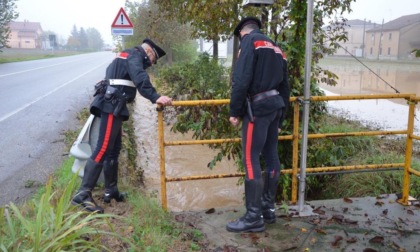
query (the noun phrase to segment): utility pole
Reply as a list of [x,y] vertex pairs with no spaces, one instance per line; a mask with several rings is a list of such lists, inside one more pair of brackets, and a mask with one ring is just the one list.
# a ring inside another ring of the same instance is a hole
[[365,17],[363,27],[362,42],[361,48],[362,50],[362,57],[365,58],[365,54],[364,56],[365,50],[365,37],[366,23],[366,19]]
[[382,25],[380,31],[380,36],[378,46],[378,51],[377,58],[379,61],[379,56],[381,53],[381,48],[382,50],[381,43],[382,38],[383,34],[383,32],[384,18],[382,21]]

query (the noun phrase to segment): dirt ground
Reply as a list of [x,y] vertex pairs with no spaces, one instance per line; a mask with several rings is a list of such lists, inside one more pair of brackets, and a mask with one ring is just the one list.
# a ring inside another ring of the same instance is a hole
[[[317,251],[321,252],[330,251],[362,251],[366,252],[385,251],[411,252],[420,251],[420,201],[413,199],[410,206],[404,206],[396,202],[398,197],[394,194],[375,197],[351,198],[308,202],[304,207],[305,211],[298,212],[296,206],[291,206],[287,209],[277,209],[277,223],[266,226],[265,232],[259,233],[242,233],[242,234],[227,232],[225,227],[228,222],[244,215],[244,207],[235,207],[215,209],[209,209],[201,211],[183,212],[172,213],[174,220],[185,226],[200,230],[204,238],[197,243],[201,246],[201,251],[227,252],[246,251],[264,252],[281,251]],[[106,213],[111,213],[125,217],[130,211],[128,204],[114,202],[105,208]],[[125,251],[124,244],[108,236],[103,242],[114,251]],[[123,223],[112,220],[118,233],[129,236],[131,230]],[[173,251],[185,251],[188,249],[182,244],[177,244]]]

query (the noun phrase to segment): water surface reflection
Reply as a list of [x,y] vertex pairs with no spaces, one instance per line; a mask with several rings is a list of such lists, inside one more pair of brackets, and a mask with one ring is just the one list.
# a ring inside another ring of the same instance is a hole
[[[396,94],[396,90],[405,94],[414,94],[420,97],[420,63],[375,62],[371,61],[363,63],[373,71],[371,71],[360,63],[353,59],[334,59],[330,58],[322,61],[319,65],[324,69],[330,70],[338,76],[337,86],[330,86],[321,82],[320,87],[325,90],[327,95],[375,94]],[[358,120],[370,126],[376,126],[381,129],[390,130],[401,130],[407,128],[408,112],[408,107],[405,99],[393,99],[387,100],[377,99],[379,100],[344,101],[328,102],[329,109],[335,113],[341,114],[348,118]],[[415,121],[415,131],[418,132],[420,122]],[[417,112],[420,107],[417,104]]]

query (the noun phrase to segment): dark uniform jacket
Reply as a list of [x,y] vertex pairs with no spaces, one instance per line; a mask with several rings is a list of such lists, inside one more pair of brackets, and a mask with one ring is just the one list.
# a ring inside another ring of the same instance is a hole
[[[106,80],[113,79],[131,80],[137,88],[120,85],[114,85],[121,93],[125,93],[128,103],[134,101],[137,89],[141,95],[150,100],[153,104],[160,96],[153,86],[145,69],[151,65],[146,53],[142,47],[136,47],[122,51],[118,55],[106,69]],[[108,113],[113,113],[116,106],[116,104],[106,101],[103,94],[98,94],[95,98],[91,105],[90,112],[94,115],[100,117],[101,111]],[[126,104],[124,104],[119,114],[124,120],[128,120],[129,114]]]
[[274,89],[278,91],[280,95],[271,96],[260,101],[252,102],[253,112],[254,116],[262,116],[279,109],[283,109],[283,115],[280,121],[280,126],[286,114],[285,111],[289,103],[290,91],[287,69],[287,64],[283,52],[266,36],[258,30],[254,30],[242,38],[240,48],[240,53],[233,73],[232,86],[232,91],[230,103],[230,116],[235,117],[243,117],[246,107],[246,96],[252,97],[260,93]]

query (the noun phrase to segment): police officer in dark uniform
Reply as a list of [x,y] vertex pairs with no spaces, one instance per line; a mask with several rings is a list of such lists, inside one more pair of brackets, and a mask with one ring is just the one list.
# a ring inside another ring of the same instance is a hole
[[[272,223],[276,222],[275,209],[275,201],[280,172],[280,164],[277,147],[279,129],[285,117],[285,112],[289,102],[290,92],[286,58],[278,46],[260,31],[261,21],[254,17],[248,17],[241,20],[234,30],[234,35],[240,37],[240,53],[233,73],[231,98],[230,103],[230,123],[237,127],[242,117],[242,136],[243,162],[246,174],[245,183],[246,212],[244,216],[237,220],[227,224],[227,230],[233,232],[261,232],[265,230],[265,223]],[[266,163],[264,178],[262,174],[260,162],[260,153],[263,157]]]
[[159,95],[153,86],[146,71],[146,69],[156,63],[158,59],[162,57],[166,54],[164,50],[158,46],[150,39],[145,39],[141,45],[123,51],[119,53],[106,70],[106,76],[104,80],[95,85],[95,98],[90,107],[90,112],[94,115],[100,118],[100,127],[98,141],[96,148],[87,162],[84,169],[84,174],[81,185],[78,191],[72,199],[72,204],[79,205],[89,212],[96,212],[103,213],[104,209],[96,204],[92,197],[92,192],[103,168],[105,181],[104,202],[109,203],[113,198],[117,201],[123,201],[126,196],[125,193],[120,193],[117,186],[118,178],[118,158],[120,153],[122,136],[121,134],[123,121],[129,120],[129,113],[126,104],[134,101],[137,91],[144,97],[148,99],[153,103],[158,103],[164,105],[170,105],[172,102],[171,98]]

